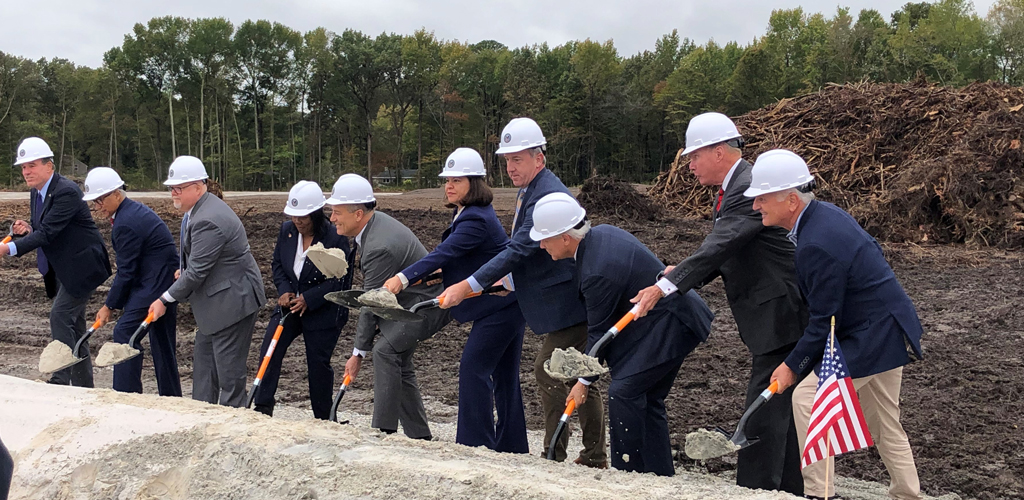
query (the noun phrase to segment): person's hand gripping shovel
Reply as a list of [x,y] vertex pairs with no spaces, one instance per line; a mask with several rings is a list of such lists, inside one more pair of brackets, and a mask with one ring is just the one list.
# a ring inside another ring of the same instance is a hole
[[101,348],[95,362],[95,366],[102,367],[111,366],[125,362],[134,358],[141,354],[141,350],[137,347],[140,337],[148,328],[154,320],[153,313],[149,313],[130,338],[127,344],[123,344],[112,342],[105,343]]
[[[600,375],[609,371],[600,364],[597,358],[602,349],[609,343],[628,325],[634,320],[639,309],[638,305],[632,308],[595,343],[586,355],[580,353],[571,347],[567,350],[557,349],[552,353],[551,359],[545,361],[544,366],[545,372],[553,378],[567,382],[572,380]],[[548,445],[547,459],[554,460],[556,447],[570,417],[576,407],[575,400],[570,398]]]

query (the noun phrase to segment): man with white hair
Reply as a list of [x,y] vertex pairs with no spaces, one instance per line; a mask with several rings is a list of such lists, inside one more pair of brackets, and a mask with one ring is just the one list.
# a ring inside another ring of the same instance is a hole
[[200,159],[190,156],[178,156],[170,166],[165,185],[169,186],[174,207],[183,213],[180,237],[180,277],[150,306],[149,311],[157,320],[167,312],[167,304],[183,301],[189,301],[198,327],[193,358],[193,399],[226,406],[241,407],[246,403],[247,359],[258,311],[266,302],[262,275],[251,253],[245,230],[237,214],[222,200],[207,191],[207,172]]
[[[749,407],[768,386],[771,373],[791,352],[806,324],[806,309],[797,286],[793,263],[793,248],[782,229],[762,226],[759,216],[743,193],[750,184],[751,164],[742,159],[743,140],[734,123],[721,113],[706,113],[695,117],[688,124],[684,153],[690,157],[690,169],[702,186],[720,186],[712,212],[714,227],[699,248],[677,266],[669,266],[663,279],[641,291],[632,301],[640,306],[641,315],[662,298],[702,286],[721,276],[724,282],[726,295],[741,338],[751,354],[751,372],[747,387],[745,407]],[[758,443],[738,451],[736,480],[738,485],[751,488],[785,491],[797,495],[803,494],[797,433],[792,421],[791,400],[786,393],[768,400],[746,427],[747,436],[759,438]]]
[[[597,356],[608,364],[611,374],[608,395],[612,466],[620,470],[652,473],[670,477],[674,472],[669,431],[664,403],[684,359],[699,343],[707,339],[713,315],[704,302],[693,290],[666,298],[607,345]],[[539,199],[533,213],[533,227],[529,235],[556,261],[572,259],[577,270],[579,291],[586,303],[588,331],[588,352],[607,330],[633,307],[630,301],[663,267],[661,261],[635,237],[619,228],[607,224],[591,228],[584,209],[569,194],[553,193]],[[574,399],[577,407],[587,400],[589,386],[593,380],[580,379],[565,400]]]
[[[90,201],[111,223],[111,242],[116,255],[117,271],[104,304],[95,317],[101,326],[110,321],[113,309],[123,311],[114,328],[113,342],[127,344],[134,332],[147,316],[150,303],[158,298],[174,281],[174,274],[178,264],[178,254],[170,231],[156,213],[145,205],[128,198],[123,190],[124,183],[116,171],[108,167],[97,167],[89,171],[84,182],[85,190],[84,201]],[[150,324],[148,336],[159,395],[164,396],[182,396],[176,353],[176,304],[171,303],[163,317]],[[114,365],[112,386],[115,391],[143,393],[142,379],[143,357],[137,356],[125,362]]]
[[[744,193],[761,214],[764,226],[777,226],[789,231],[788,236],[795,246],[795,265],[800,289],[807,302],[810,319],[797,345],[772,374],[771,381],[778,381],[780,393],[798,382],[793,394],[793,410],[802,449],[807,435],[818,379],[813,370],[820,365],[831,329],[831,319],[835,319],[835,338],[841,349],[858,395],[865,421],[891,478],[890,497],[902,500],[921,499],[920,484],[909,441],[900,421],[899,401],[903,366],[922,357],[920,342],[922,327],[912,302],[898,282],[877,241],[861,228],[854,218],[833,204],[816,201],[810,191],[814,181],[804,160],[789,150],[773,150],[760,155],[753,168],[750,186]],[[834,497],[834,479],[827,481],[826,463],[831,464],[832,457],[803,467],[804,489],[809,498]]]

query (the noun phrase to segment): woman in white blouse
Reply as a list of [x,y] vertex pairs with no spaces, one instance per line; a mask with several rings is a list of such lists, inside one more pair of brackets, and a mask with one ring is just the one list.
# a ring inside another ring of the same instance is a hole
[[339,235],[324,213],[325,198],[321,189],[314,181],[300,181],[290,190],[284,212],[290,218],[283,222],[273,255],[272,272],[278,295],[278,305],[270,319],[261,349],[260,360],[265,355],[283,311],[291,311],[255,397],[255,410],[272,416],[275,403],[274,396],[281,370],[282,361],[289,346],[296,337],[303,334],[307,363],[311,405],[315,418],[327,420],[332,402],[334,383],[334,373],[331,367],[331,358],[341,330],[348,318],[348,310],[324,299],[326,293],[351,288],[351,272],[344,278],[328,278],[305,257],[309,247],[320,242],[326,247],[342,249],[351,258],[347,237]]

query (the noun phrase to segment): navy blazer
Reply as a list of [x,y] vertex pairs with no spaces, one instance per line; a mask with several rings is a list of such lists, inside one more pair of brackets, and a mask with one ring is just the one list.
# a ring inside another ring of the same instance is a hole
[[543,196],[556,192],[569,193],[563,183],[548,168],[543,168],[526,188],[509,245],[500,253],[472,274],[482,287],[487,287],[511,272],[517,293],[517,299],[527,323],[535,333],[542,334],[573,326],[587,320],[586,308],[579,296],[575,265],[569,260],[554,261],[546,251],[540,249],[539,243],[532,240],[529,234],[533,224],[533,211],[536,204]]
[[[652,285],[664,266],[654,253],[628,232],[610,225],[600,225],[592,228],[580,243],[576,253],[575,264],[579,274],[580,289],[586,304],[589,334],[587,351],[635,305],[630,302],[642,289]],[[694,334],[702,341],[707,340],[714,315],[702,299],[693,290],[681,291],[659,301],[648,314],[629,325],[604,349],[599,358],[606,360],[614,378],[621,379],[661,364],[686,357],[694,343],[685,336]]]
[[[496,256],[508,246],[509,240],[492,206],[483,207],[479,206],[466,206],[462,212],[443,233],[441,243],[429,254],[401,272],[412,284],[440,268],[442,272],[443,283],[446,288],[467,278],[476,270]],[[491,295],[468,299],[450,310],[453,318],[462,323],[473,321],[499,310],[516,301],[514,293],[503,297]],[[490,287],[491,283],[482,284]]]
[[810,318],[803,335],[785,363],[798,374],[806,374],[820,363],[830,330],[831,316],[836,318],[835,335],[843,351],[851,376],[857,378],[884,372],[904,365],[922,356],[920,343],[922,327],[913,305],[896,278],[877,241],[861,228],[854,218],[833,204],[811,200],[799,220],[795,261],[799,285],[807,302]]
[[328,301],[324,297],[327,293],[350,289],[351,285],[353,262],[347,238],[338,234],[334,225],[325,221],[322,231],[322,239],[314,236],[311,246],[319,242],[323,243],[324,247],[342,249],[349,258],[349,271],[344,278],[328,278],[306,257],[299,277],[295,275],[293,265],[297,249],[297,239],[301,236],[293,222],[286,220],[282,225],[273,255],[272,266],[273,278],[279,297],[286,293],[302,294],[308,308],[301,318],[304,331],[323,330],[343,327],[348,318],[348,309]]
[[15,242],[19,257],[41,247],[47,258],[51,272],[44,276],[48,296],[53,297],[56,293],[55,278],[75,297],[83,297],[90,294],[112,274],[108,253],[86,202],[82,199],[83,193],[75,182],[54,173],[41,208],[37,204],[38,190],[30,189],[30,204],[32,232]]
[[112,244],[116,258],[117,270],[105,303],[108,308],[129,310],[145,309],[174,283],[174,273],[179,263],[176,247],[169,229],[154,211],[144,204],[125,198],[116,211],[111,231]]

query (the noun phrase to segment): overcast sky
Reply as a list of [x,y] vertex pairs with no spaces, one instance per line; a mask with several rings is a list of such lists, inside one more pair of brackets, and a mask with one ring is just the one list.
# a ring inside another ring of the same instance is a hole
[[[875,8],[887,19],[908,0],[852,0],[838,3],[833,0],[673,0],[506,0],[499,2],[464,0],[277,0],[8,0],[4,9],[4,29],[0,30],[0,51],[33,59],[63,57],[82,65],[101,66],[104,51],[120,45],[135,23],[166,15],[189,17],[226,17],[237,25],[247,19],[269,19],[303,32],[321,26],[338,33],[349,27],[374,35],[385,31],[408,34],[423,26],[441,39],[454,39],[473,43],[491,38],[512,47],[548,42],[552,47],[570,40],[594,39],[601,41],[613,39],[620,55],[627,56],[652,48],[659,37],[677,28],[681,36],[703,43],[710,39],[723,43],[734,40],[744,44],[764,34],[772,9],[803,7],[806,13],[821,12],[831,17],[840,5],[850,8],[854,19],[862,8]],[[975,10],[984,17],[994,0],[974,0]]]

